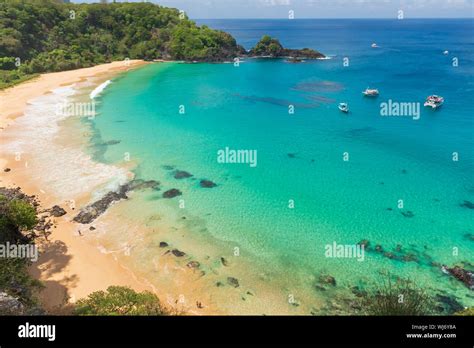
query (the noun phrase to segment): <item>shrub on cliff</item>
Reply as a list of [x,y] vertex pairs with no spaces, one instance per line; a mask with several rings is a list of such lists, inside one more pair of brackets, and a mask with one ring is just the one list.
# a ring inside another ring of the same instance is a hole
[[419,288],[411,281],[404,279],[393,280],[389,274],[379,284],[370,290],[363,293],[361,306],[364,312],[369,315],[389,316],[406,315],[410,316],[425,315],[431,314],[434,303],[432,299],[423,289]]
[[94,292],[84,299],[79,300],[76,304],[75,314],[80,315],[123,315],[165,315],[169,313],[162,306],[157,296],[152,293],[147,291],[139,293],[127,287],[117,286],[109,286],[106,291],[98,291]]
[[[31,310],[36,309],[36,300],[33,293],[41,287],[41,283],[30,276],[28,272],[28,268],[30,264],[30,260],[25,258],[7,257],[0,255],[0,293],[6,294],[1,298],[9,301],[13,298],[21,304],[21,312],[16,313],[11,310],[5,311],[4,303],[0,303],[0,315],[24,314],[28,314]],[[17,244],[29,244],[34,242],[23,233],[33,228],[37,222],[35,209],[28,201],[6,195],[0,195],[0,242],[5,250],[8,242],[10,245]],[[8,189],[2,189],[3,191],[8,192]]]

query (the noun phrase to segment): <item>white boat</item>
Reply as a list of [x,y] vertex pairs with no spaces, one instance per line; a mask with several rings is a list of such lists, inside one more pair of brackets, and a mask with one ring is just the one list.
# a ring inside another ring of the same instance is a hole
[[446,49],[443,53],[444,55],[448,55],[449,53],[448,49],[447,51]]
[[379,93],[378,89],[371,89],[367,87],[365,91],[362,92],[365,96],[372,97],[378,96],[379,94]]
[[371,47],[374,48],[380,47],[375,43],[372,43]]
[[348,113],[349,111],[348,104],[346,103],[339,103],[338,107],[340,111],[345,112],[343,113]]
[[427,97],[425,102],[424,105],[426,107],[430,107],[434,109],[436,109],[442,106],[444,102],[444,98],[440,96],[436,95],[431,95]]

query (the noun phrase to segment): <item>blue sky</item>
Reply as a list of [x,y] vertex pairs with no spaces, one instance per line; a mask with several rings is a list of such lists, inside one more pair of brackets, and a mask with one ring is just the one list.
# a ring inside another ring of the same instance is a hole
[[[474,0],[147,0],[165,6],[178,8],[183,10],[192,18],[288,18],[289,10],[294,11],[294,18],[396,18],[399,10],[403,11],[404,18],[445,18],[474,17]],[[73,2],[99,2],[88,0],[73,0]],[[134,1],[143,2],[138,0]]]

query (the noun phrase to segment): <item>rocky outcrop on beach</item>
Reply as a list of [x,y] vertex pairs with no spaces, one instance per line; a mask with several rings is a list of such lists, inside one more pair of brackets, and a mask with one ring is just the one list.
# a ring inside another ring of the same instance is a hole
[[66,214],[66,211],[64,209],[57,205],[54,205],[53,207],[47,210],[51,215],[52,216],[56,217],[60,217]]
[[117,201],[128,199],[127,193],[130,191],[144,189],[150,189],[159,190],[159,182],[152,180],[147,181],[141,180],[133,180],[120,186],[118,190],[109,192],[104,196],[100,199],[82,209],[73,219],[73,221],[83,224],[89,224],[106,211],[111,204]]

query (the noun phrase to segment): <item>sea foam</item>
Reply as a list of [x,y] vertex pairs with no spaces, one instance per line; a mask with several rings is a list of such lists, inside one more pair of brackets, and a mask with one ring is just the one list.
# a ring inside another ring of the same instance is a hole
[[95,98],[102,93],[105,89],[111,82],[112,81],[108,80],[106,81],[95,88],[89,95],[90,99],[94,99]]
[[127,182],[132,175],[126,170],[112,165],[95,162],[79,146],[67,144],[59,144],[56,140],[60,127],[59,123],[72,115],[57,113],[57,105],[67,103],[76,94],[75,85],[58,88],[51,93],[31,100],[25,110],[24,115],[15,120],[15,124],[5,130],[5,134],[12,141],[7,141],[2,144],[3,150],[10,154],[12,158],[25,163],[25,167],[31,170],[30,178],[47,194],[52,194],[62,200],[71,200],[98,191],[105,194],[105,189],[112,190]]

